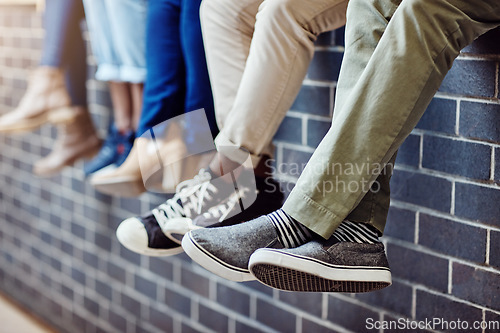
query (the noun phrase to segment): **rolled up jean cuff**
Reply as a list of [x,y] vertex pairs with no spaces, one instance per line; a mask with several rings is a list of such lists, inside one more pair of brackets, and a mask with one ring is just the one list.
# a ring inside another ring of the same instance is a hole
[[250,152],[244,148],[238,145],[232,141],[224,135],[222,130],[215,139],[215,144],[218,152],[219,152],[233,161],[242,164],[246,161],[249,155],[250,155],[252,163],[255,168],[259,163],[264,154],[265,155],[272,157],[274,150],[274,146],[270,143],[265,150],[259,154],[254,154]]
[[95,75],[96,79],[102,81],[130,82],[131,83],[141,83],[145,82],[147,72],[145,68],[129,66],[121,66],[110,64],[99,64],[98,69]]

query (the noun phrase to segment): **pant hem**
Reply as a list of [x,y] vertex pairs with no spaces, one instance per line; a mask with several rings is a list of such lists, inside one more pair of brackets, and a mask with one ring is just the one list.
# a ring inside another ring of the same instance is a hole
[[290,195],[283,205],[283,210],[292,217],[311,230],[325,239],[330,238],[333,233],[342,222],[344,218],[341,218],[318,203],[305,194],[300,193],[296,193]]

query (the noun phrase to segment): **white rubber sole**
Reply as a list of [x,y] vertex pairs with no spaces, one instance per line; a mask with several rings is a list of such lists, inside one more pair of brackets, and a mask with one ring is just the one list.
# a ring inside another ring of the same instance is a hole
[[311,258],[288,253],[272,249],[259,249],[250,257],[249,266],[250,272],[261,282],[271,287],[283,290],[292,291],[331,292],[366,292],[378,290],[386,287],[392,284],[391,271],[386,267],[349,266],[333,265]]
[[202,247],[187,233],[182,240],[182,246],[186,254],[194,261],[209,271],[219,276],[229,280],[239,282],[255,280],[255,277],[247,270],[242,269],[226,263],[207,251]]
[[119,225],[116,231],[116,236],[120,243],[126,248],[132,251],[143,255],[159,257],[162,256],[170,256],[178,254],[184,252],[181,246],[176,247],[167,249],[161,249],[149,248],[147,244],[148,244],[147,234],[144,228],[137,223],[127,223],[127,219]]

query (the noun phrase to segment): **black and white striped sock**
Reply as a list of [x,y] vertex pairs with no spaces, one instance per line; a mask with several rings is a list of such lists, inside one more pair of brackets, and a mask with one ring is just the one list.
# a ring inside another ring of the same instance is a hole
[[267,215],[267,217],[273,224],[276,229],[280,243],[286,248],[292,248],[297,247],[310,241],[312,238],[311,232],[304,226],[295,220],[287,214],[281,209],[280,209]]
[[357,223],[344,220],[336,230],[332,236],[336,239],[341,242],[371,243],[371,244],[379,242],[378,236],[378,231],[372,226],[368,224],[364,223]]

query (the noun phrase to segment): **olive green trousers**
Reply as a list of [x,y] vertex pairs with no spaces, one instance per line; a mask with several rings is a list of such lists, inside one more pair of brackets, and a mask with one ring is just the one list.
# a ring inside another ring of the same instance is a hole
[[500,25],[500,0],[351,0],[348,5],[344,58],[338,83],[333,120],[331,128],[316,150],[284,205],[284,211],[324,238],[329,238],[344,219],[371,224],[383,233],[389,207],[390,197],[389,182],[397,150],[416,125],[461,50],[481,34]]

